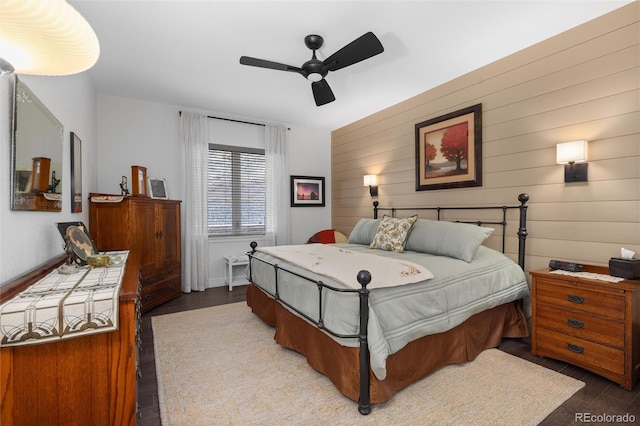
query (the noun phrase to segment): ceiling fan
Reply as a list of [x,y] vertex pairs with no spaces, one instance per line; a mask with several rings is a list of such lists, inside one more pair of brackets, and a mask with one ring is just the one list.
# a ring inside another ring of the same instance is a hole
[[382,53],[384,49],[378,38],[371,32],[367,32],[322,61],[316,58],[316,51],[323,46],[324,38],[318,35],[309,35],[304,38],[305,45],[313,51],[312,58],[299,67],[241,55],[240,64],[283,71],[296,72],[312,82],[311,86],[316,105],[320,106],[334,101],[335,97],[328,83],[325,78],[329,71],[336,71]]

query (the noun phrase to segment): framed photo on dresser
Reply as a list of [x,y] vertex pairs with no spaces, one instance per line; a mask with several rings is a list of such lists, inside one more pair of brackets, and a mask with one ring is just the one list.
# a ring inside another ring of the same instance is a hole
[[143,197],[148,197],[148,191],[147,184],[148,186],[147,177],[147,168],[142,166],[134,165],[131,166],[132,172],[132,196]]
[[168,199],[168,193],[166,187],[166,179],[162,178],[148,178],[149,196],[155,199]]

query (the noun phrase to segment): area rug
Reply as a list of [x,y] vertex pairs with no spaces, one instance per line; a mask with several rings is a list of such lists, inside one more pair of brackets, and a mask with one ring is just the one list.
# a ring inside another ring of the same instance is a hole
[[255,317],[245,302],[152,317],[161,420],[164,426],[193,425],[408,425],[418,424],[461,425],[536,425],[583,386],[582,382],[495,349],[486,350],[470,363],[448,366],[397,393],[390,401],[372,406],[372,412],[366,416],[359,414],[356,403],[340,394],[328,379],[310,367],[302,355],[279,346],[273,339],[274,330]]

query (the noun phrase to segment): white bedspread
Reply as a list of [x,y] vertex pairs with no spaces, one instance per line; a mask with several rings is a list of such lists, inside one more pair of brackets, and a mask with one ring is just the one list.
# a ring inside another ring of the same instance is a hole
[[365,270],[371,272],[372,280],[366,287],[370,289],[399,286],[424,281],[434,277],[433,273],[423,266],[409,261],[382,257],[371,254],[357,252],[336,246],[323,244],[309,244],[305,245],[294,245],[259,248],[258,250],[312,271],[332,278],[353,289],[358,289],[362,287],[357,280],[358,271]]

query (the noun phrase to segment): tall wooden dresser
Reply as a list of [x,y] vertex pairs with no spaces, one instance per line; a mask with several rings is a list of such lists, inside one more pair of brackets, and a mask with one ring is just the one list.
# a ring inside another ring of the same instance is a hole
[[169,300],[180,297],[181,293],[181,262],[180,201],[172,200],[155,199],[144,197],[123,197],[105,194],[90,194],[90,216],[89,227],[90,233],[99,251],[134,250],[140,253],[141,310],[143,313]]
[[[544,356],[572,363],[609,379],[621,385],[624,389],[631,390],[640,377],[640,280],[624,280],[616,283],[593,279],[552,273],[549,269],[530,272],[532,279],[532,336],[531,349],[533,355]],[[608,268],[590,265],[584,265],[585,272],[608,275]]]

